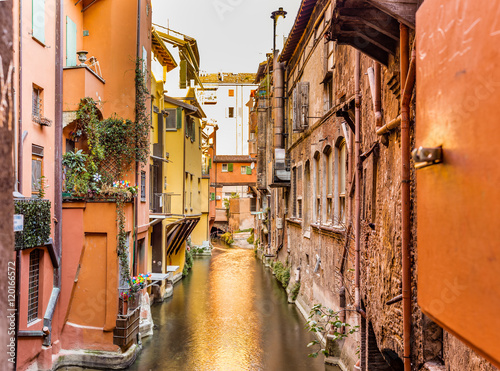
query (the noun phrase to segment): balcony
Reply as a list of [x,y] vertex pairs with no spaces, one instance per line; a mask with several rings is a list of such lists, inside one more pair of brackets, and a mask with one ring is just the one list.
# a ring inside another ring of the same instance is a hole
[[216,222],[227,222],[228,220],[227,209],[225,208],[216,208],[215,221]]
[[87,65],[78,65],[80,66],[68,67],[64,67],[63,74],[63,111],[77,111],[81,98],[86,97],[104,97],[104,88],[105,80],[94,71]]
[[16,215],[22,215],[24,220],[23,230],[15,233],[15,250],[21,250],[43,246],[49,243],[51,231],[51,203],[49,200],[35,199],[16,199],[14,202]]

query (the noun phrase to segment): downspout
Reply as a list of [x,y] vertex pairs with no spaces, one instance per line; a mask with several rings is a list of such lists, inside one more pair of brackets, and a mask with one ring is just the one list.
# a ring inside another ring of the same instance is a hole
[[[138,216],[139,198],[135,196],[134,201],[134,237],[133,254],[132,273],[133,277],[137,275],[137,269],[136,254],[138,242]],[[137,62],[141,57],[140,39],[141,31],[141,0],[137,0],[137,38],[136,53],[137,51]],[[136,158],[135,165],[135,185],[139,187],[139,162]],[[137,98],[137,85],[136,87],[136,100]],[[137,144],[137,137],[136,142]],[[137,101],[136,104],[137,107]]]
[[17,170],[18,176],[17,180],[19,193],[23,192],[23,127],[22,123],[23,115],[22,107],[23,109],[23,91],[22,87],[23,77],[23,70],[22,65],[23,51],[22,47],[23,43],[23,32],[22,34],[23,27],[23,23],[22,0],[19,3],[19,64],[18,68],[19,80],[19,87],[18,92],[19,96],[18,109],[18,128],[17,136],[18,168]]
[[[19,96],[17,109],[18,113],[17,132],[17,172],[16,185],[18,192],[22,194],[23,190],[23,165],[22,124],[22,101],[23,103],[22,94],[22,76],[23,72],[22,65],[22,38],[23,22],[22,1],[19,1],[19,42],[18,65],[19,85],[17,94]],[[15,327],[16,341],[14,365],[14,370],[17,370],[17,363],[19,343],[19,321],[20,299],[21,260],[21,252],[16,250],[16,270],[15,301],[16,312],[15,313]]]
[[355,53],[355,144],[354,148],[355,166],[355,231],[355,303],[356,311],[365,316],[365,314],[361,307],[360,286],[360,243],[361,213],[360,200],[361,182],[362,162],[360,157],[361,153],[361,137],[360,133],[361,127],[360,109],[361,103],[360,80],[360,51],[356,50]]
[[56,0],[56,25],[55,36],[56,40],[55,57],[55,118],[54,122],[55,130],[55,160],[54,158],[55,170],[54,205],[54,248],[57,264],[54,268],[53,284],[53,288],[44,317],[44,333],[48,332],[44,339],[43,346],[50,346],[52,343],[52,322],[60,294],[61,290],[61,267],[62,245],[62,153],[63,119],[62,115],[63,111],[63,25],[62,21],[63,13],[63,5],[62,0]]
[[408,74],[409,60],[409,48],[408,27],[402,24],[400,26],[400,45],[401,97],[401,129],[402,173],[401,189],[402,211],[402,281],[403,307],[403,319],[404,371],[411,371],[411,327],[412,323],[411,312],[411,268],[410,245],[410,143],[409,120],[409,99],[405,99],[404,95],[406,86],[406,79]]
[[382,122],[381,99],[381,67],[380,63],[376,62],[375,63],[374,69],[375,81],[375,102],[374,100],[375,117],[376,127],[378,128],[382,126]]
[[283,104],[284,92],[283,63],[278,62],[278,51],[275,51],[273,62],[274,88],[274,102],[273,106],[274,120],[274,149],[279,149],[283,148],[283,125],[284,117],[283,112],[284,106]]

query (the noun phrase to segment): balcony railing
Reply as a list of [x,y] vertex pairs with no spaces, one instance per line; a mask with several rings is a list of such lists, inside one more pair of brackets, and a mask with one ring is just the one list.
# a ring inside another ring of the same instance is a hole
[[172,197],[175,196],[180,196],[179,194],[167,193],[154,193],[154,196],[152,204],[152,210],[154,213],[167,214],[171,214],[172,212]]
[[15,214],[23,216],[24,221],[23,226],[23,230],[15,233],[15,250],[21,250],[36,247],[43,246],[49,242],[51,231],[51,203],[49,200],[37,199],[14,199],[15,209]]

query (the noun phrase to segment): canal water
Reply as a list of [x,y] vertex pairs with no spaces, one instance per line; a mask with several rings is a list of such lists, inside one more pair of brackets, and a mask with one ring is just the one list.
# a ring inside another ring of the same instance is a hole
[[152,307],[152,314],[155,325],[154,335],[143,340],[143,350],[134,364],[128,370],[146,371],[150,370],[209,371],[257,370],[274,371],[306,371],[326,370],[323,360],[307,357],[311,350],[306,346],[314,337],[304,329],[305,321],[295,306],[287,303],[286,293],[270,272],[256,259],[252,250],[235,249],[215,246],[212,257],[196,257],[191,274],[175,286],[173,297]]

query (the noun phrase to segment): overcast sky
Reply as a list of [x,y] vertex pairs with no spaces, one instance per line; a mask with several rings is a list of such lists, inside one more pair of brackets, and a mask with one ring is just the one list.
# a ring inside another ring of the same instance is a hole
[[283,44],[283,35],[287,36],[294,22],[301,0],[156,0],[152,0],[153,8],[153,22],[195,38],[198,43],[201,61],[201,69],[210,73],[217,72],[256,72],[259,63],[265,60],[265,54],[272,51],[273,22],[271,18],[271,12],[282,6],[288,13],[286,19],[280,18],[278,22],[278,33],[277,42],[278,46]]

